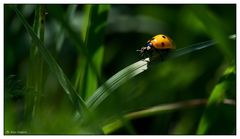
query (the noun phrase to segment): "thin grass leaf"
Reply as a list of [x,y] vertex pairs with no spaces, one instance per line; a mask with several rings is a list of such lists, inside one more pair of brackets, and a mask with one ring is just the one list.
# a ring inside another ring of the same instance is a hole
[[46,7],[48,11],[49,16],[51,16],[60,23],[62,28],[63,28],[65,32],[66,31],[74,43],[76,45],[74,45],[77,51],[85,56],[86,56],[86,50],[83,46],[83,41],[81,35],[82,34],[80,34],[74,29],[72,27],[68,21],[63,15],[66,15],[63,13],[65,13],[62,7],[57,5],[47,5],[47,7]]
[[[63,26],[62,24],[59,30],[59,33],[56,33],[60,35],[59,37],[58,35],[58,39],[56,43],[56,51],[59,52],[61,50],[62,46],[65,36],[65,31]],[[77,8],[77,5],[73,4],[75,5],[69,5],[65,16],[64,17],[66,20],[71,21],[75,12]]]
[[226,36],[227,29],[219,17],[214,13],[210,10],[208,9],[206,5],[193,5],[190,10],[193,12],[198,19],[201,24],[203,24],[205,32],[214,38],[214,40],[218,40],[219,41],[217,46],[227,58],[231,60],[233,58],[234,58],[232,51],[229,48],[229,41],[227,37]]
[[[85,8],[85,13],[84,17],[85,25],[83,28],[83,32],[84,48],[86,48],[88,57],[84,58],[80,55],[79,62],[80,63],[77,70],[76,71],[77,77],[75,82],[75,86],[79,91],[80,92],[82,97],[85,99],[92,95],[97,88],[98,84],[98,81],[100,81],[101,66],[102,64],[104,48],[103,47],[103,42],[107,20],[108,14],[110,7],[109,5],[87,5]],[[89,60],[91,63],[93,64],[89,64]]]
[[211,126],[213,125],[216,119],[216,117],[220,114],[220,109],[219,104],[223,102],[224,102],[224,98],[226,97],[227,93],[231,93],[233,90],[235,93],[234,85],[233,87],[233,82],[237,82],[235,80],[235,66],[229,66],[225,71],[225,72],[220,80],[220,81],[214,88],[209,98],[207,105],[207,107],[202,117],[198,127],[197,134],[206,134]]
[[[85,72],[90,72],[97,75],[97,80],[100,80],[99,75],[103,52],[103,46],[99,47],[99,44],[102,44],[102,39],[104,36],[104,32],[106,25],[106,20],[109,9],[109,5],[94,5],[95,7],[98,6],[97,10],[95,10],[94,14],[95,16],[97,11],[97,18],[93,16],[93,20],[95,20],[88,23],[94,23],[94,26],[90,25],[88,26],[91,28],[90,31],[91,32],[95,33],[93,37],[91,33],[89,37],[89,41],[83,41],[84,35],[79,34],[76,30],[71,27],[69,23],[62,15],[64,15],[64,11],[62,7],[60,6],[53,6],[49,5],[48,8],[49,15],[53,16],[62,26],[68,34],[72,40],[76,47],[76,49],[81,57],[81,61],[80,61],[78,66],[83,68],[80,71],[78,67],[77,69],[76,77],[74,85],[76,89],[80,92],[86,92],[84,91],[88,88],[84,88],[86,82],[84,82],[88,77],[88,73],[85,77]],[[89,92],[93,93],[92,89],[90,88],[95,88],[96,90],[96,87],[90,87],[89,89],[91,89]],[[89,68],[84,66],[84,63],[88,64]],[[82,34],[87,34],[86,32]],[[89,70],[85,71],[87,70],[85,69],[91,69]],[[89,27],[87,26],[86,26],[87,29]],[[92,39],[96,39],[97,40],[92,40]],[[86,43],[86,42],[90,42],[91,43]],[[82,86],[80,85],[83,84]],[[82,93],[85,94],[87,93]]]
[[141,60],[125,68],[114,75],[109,79],[101,86],[97,89],[93,95],[86,102],[88,107],[92,110],[93,110],[103,101],[116,89],[121,85],[132,78],[139,74],[148,69],[147,64],[148,66],[149,58],[144,59],[146,60]]
[[171,54],[170,57],[178,57],[182,55],[183,55],[196,51],[206,48],[210,46],[212,46],[216,44],[216,42],[212,40],[208,40],[210,41],[207,41],[191,45],[192,46],[188,47],[182,48],[177,50],[179,51],[175,51],[177,52]]
[[[43,80],[44,76],[43,71],[44,65],[42,56],[41,56],[37,46],[36,45],[34,41],[33,41],[32,45],[33,45],[30,49],[30,60],[28,76],[27,81],[27,88],[26,103],[25,107],[26,109],[25,114],[28,120],[31,121],[35,116],[38,110],[39,105],[41,96],[43,92]],[[45,9],[44,5],[37,5],[35,11],[35,15],[33,27],[34,31],[39,37],[42,43],[44,43],[44,36],[45,16]]]
[[14,6],[12,6],[12,7],[23,24],[35,43],[37,45],[40,52],[46,63],[47,63],[51,70],[56,76],[59,82],[65,91],[73,105],[79,112],[81,114],[87,114],[88,112],[88,108],[87,108],[85,103],[83,100],[77,93],[74,89],[71,83],[66,76],[61,68],[57,63],[53,57],[49,52],[43,45],[42,43],[37,36],[33,31],[29,24],[28,24],[26,20],[20,11]]
[[[31,120],[33,117],[33,113],[34,97],[35,91],[32,89],[30,88],[34,88],[37,89],[37,87],[34,87],[34,83],[35,84],[37,85],[36,80],[33,78],[37,75],[33,72],[35,71],[34,68],[33,61],[36,61],[36,55],[35,51],[37,50],[36,45],[35,47],[34,42],[32,42],[32,47],[30,49],[30,57],[29,72],[28,72],[26,85],[27,91],[28,92],[25,98],[26,99],[25,108],[26,109],[25,114],[26,119],[29,119],[31,122]],[[34,32],[38,34],[39,20],[39,7],[36,7],[35,10],[35,15],[34,19],[33,28]]]
[[47,8],[49,15],[53,16],[52,17],[58,21],[68,34],[72,40],[72,42],[76,45],[74,45],[78,53],[83,57],[80,58],[86,59],[88,64],[94,67],[93,63],[89,57],[89,55],[86,47],[85,47],[82,35],[75,30],[77,29],[72,28],[72,27],[69,22],[63,15],[64,15],[64,11],[62,7],[63,6],[52,5],[48,5]]
[[[134,112],[129,113],[123,116],[124,119],[127,120],[135,119],[149,116],[161,113],[166,112],[183,109],[187,109],[196,107],[200,106],[205,105],[209,102],[208,101],[207,99],[195,99],[193,100],[178,102],[169,104],[165,104],[156,106],[142,110]],[[109,134],[115,131],[121,127],[123,126],[123,124],[122,120],[118,119],[114,121],[103,126],[103,130],[105,134]],[[235,106],[236,104],[235,100],[228,99],[224,99],[223,102],[226,105],[230,105]]]
[[[96,71],[98,71],[96,65],[95,65],[93,60],[92,57],[93,56],[98,56],[98,53],[100,53],[101,54],[103,50],[102,49],[104,48],[97,49],[94,51],[100,51],[100,52],[96,53],[93,53],[94,55],[90,52],[88,52],[88,48],[83,40],[83,38],[81,34],[76,31],[76,29],[73,29],[69,22],[61,15],[64,15],[64,11],[62,7],[60,6],[53,6],[51,5],[47,8],[50,16],[51,14],[55,20],[56,19],[58,21],[68,34],[72,40],[77,51],[81,56],[81,60],[85,60],[87,64],[88,64],[95,74],[99,72]],[[80,93],[82,89],[83,88],[78,86],[80,81],[83,78],[87,78],[83,76],[80,76],[85,74],[80,74],[83,72],[77,68],[77,72],[75,81],[74,85],[76,89],[77,87],[77,91],[80,91]],[[96,36],[97,40],[94,40],[93,43],[102,43],[101,39],[105,36],[102,34],[96,34],[99,33],[103,33],[103,31],[101,30],[95,30],[96,35],[92,37],[93,39]],[[102,22],[101,18],[105,19],[104,14],[100,12],[102,11],[99,8],[98,13],[99,11],[103,17],[99,17],[101,22],[106,23],[106,20],[103,20]],[[99,26],[104,27],[103,25],[99,23]],[[84,62],[80,62],[80,65],[83,65]],[[94,59],[96,60],[100,60],[103,58],[97,58],[99,59]],[[99,45],[94,45],[94,47],[98,46]],[[106,14],[107,10],[106,12],[104,12]],[[80,87],[80,90],[78,90],[79,89]]]

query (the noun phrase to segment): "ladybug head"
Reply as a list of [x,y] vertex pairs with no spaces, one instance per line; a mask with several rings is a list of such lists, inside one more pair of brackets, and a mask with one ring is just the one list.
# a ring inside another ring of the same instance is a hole
[[153,47],[152,43],[149,42],[145,44],[144,47],[143,46],[140,50],[136,50],[139,51],[142,56],[147,57],[145,56],[150,56],[152,52],[152,47]]

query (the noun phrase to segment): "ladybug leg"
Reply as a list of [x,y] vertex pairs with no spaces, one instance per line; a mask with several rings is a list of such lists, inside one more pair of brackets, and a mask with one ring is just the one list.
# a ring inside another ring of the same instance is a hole
[[152,56],[152,51],[151,47],[147,46],[148,47],[142,47],[141,49],[137,50],[136,51],[140,52],[141,56],[145,58],[148,57]]
[[146,50],[146,47],[142,47],[141,49],[135,51],[139,51],[142,55]]

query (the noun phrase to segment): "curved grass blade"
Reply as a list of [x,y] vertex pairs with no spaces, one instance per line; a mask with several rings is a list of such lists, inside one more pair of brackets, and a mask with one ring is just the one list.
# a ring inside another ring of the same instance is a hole
[[148,65],[149,58],[148,58],[144,60],[141,60],[125,68],[116,74],[114,75],[108,80],[100,87],[96,90],[94,94],[86,101],[87,105],[90,109],[94,109],[107,97],[117,88],[125,82],[130,79],[148,69],[147,65]]
[[[153,107],[138,111],[129,113],[123,116],[123,117],[125,120],[129,120],[133,119],[140,118],[157,114],[165,112],[173,111],[174,110],[187,109],[200,106],[205,105],[209,102],[208,101],[207,99],[193,99],[195,100],[190,100],[186,101],[173,103],[169,104],[158,105]],[[109,134],[123,126],[123,122],[119,119],[116,120],[102,127],[105,134]],[[235,106],[236,104],[235,100],[229,99],[224,99],[223,102],[226,105],[230,105]]]
[[32,38],[39,50],[39,51],[47,64],[50,68],[50,69],[56,76],[59,82],[63,88],[76,109],[78,110],[80,114],[87,114],[88,112],[88,108],[87,108],[85,103],[83,100],[77,93],[74,89],[71,83],[64,73],[60,66],[58,65],[56,61],[46,48],[44,47],[42,43],[32,29],[30,25],[29,25],[24,17],[20,11],[14,6],[12,6],[12,7],[19,18]]
[[[97,89],[93,95],[88,99],[86,103],[89,108],[89,109],[93,110],[97,108],[99,104],[107,98],[110,94],[114,92],[114,90],[130,79],[146,70],[152,66],[148,66],[148,64],[150,60],[151,59],[147,58],[143,60],[141,60],[125,68],[114,75],[109,79],[101,86]],[[207,41],[195,44],[185,48],[183,48],[171,53],[169,56],[169,58],[173,58],[181,56],[189,53],[207,48],[216,44],[218,42],[212,41],[214,40],[211,40]]]
[[[222,113],[221,108],[219,105],[220,103],[224,102],[224,99],[227,95],[228,94],[233,92],[234,93],[236,92],[235,87],[236,89],[236,84],[235,86],[236,80],[236,75],[235,66],[229,66],[225,71],[218,84],[216,84],[208,100],[207,106],[205,111],[201,119],[197,130],[197,134],[207,134],[212,125],[215,123],[218,115]],[[235,120],[232,118],[231,116],[231,120]]]

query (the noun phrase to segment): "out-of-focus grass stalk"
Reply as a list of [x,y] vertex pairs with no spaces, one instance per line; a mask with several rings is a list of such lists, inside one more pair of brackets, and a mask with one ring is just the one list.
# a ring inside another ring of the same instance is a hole
[[[98,84],[100,80],[100,76],[104,50],[103,40],[104,40],[106,25],[108,14],[110,7],[110,5],[85,5],[84,14],[84,24],[82,28],[82,34],[83,46],[86,51],[86,56],[80,54],[79,52],[79,64],[77,68],[76,73],[75,87],[83,99],[85,99],[91,96],[97,88]],[[95,129],[97,133],[98,132],[104,133],[98,129],[102,129],[101,128],[97,120],[99,120],[95,116],[93,112],[91,116],[89,119],[90,124],[87,125],[93,125],[95,126],[90,126],[94,131]],[[97,127],[99,128],[94,128]]]
[[54,58],[49,52],[43,45],[43,44],[32,29],[30,25],[28,24],[26,20],[22,14],[16,7],[17,6],[11,6],[15,11],[17,15],[23,24],[33,40],[38,48],[44,60],[48,65],[50,69],[56,76],[59,82],[63,88],[65,92],[68,96],[70,101],[72,102],[73,106],[79,113],[82,116],[87,114],[88,115],[89,113],[88,108],[87,108],[85,103],[81,97],[78,94],[73,87],[71,83],[63,71]]
[[[56,51],[59,52],[62,48],[63,43],[64,41],[65,35],[65,31],[63,25],[60,25],[60,26],[59,30],[57,34],[59,35],[56,42]],[[64,18],[68,21],[71,21],[74,17],[75,11],[76,13],[77,6],[75,3],[74,5],[70,5],[68,6],[66,14],[64,14]]]
[[[33,40],[30,50],[30,56],[29,69],[27,79],[27,88],[26,103],[25,107],[26,107],[25,115],[27,116],[27,120],[33,119],[35,116],[38,110],[40,101],[43,91],[44,76],[43,72],[44,70],[44,66],[43,59],[35,42]],[[34,32],[36,33],[42,43],[44,44],[45,15],[45,9],[44,5],[37,5],[35,9],[35,15],[33,27]]]
[[[196,99],[192,100],[180,102],[168,104],[165,104],[156,106],[142,110],[134,112],[129,113],[123,116],[123,117],[125,120],[129,120],[139,118],[145,117],[161,113],[166,112],[172,111],[174,110],[187,109],[196,107],[205,105],[208,103],[208,99]],[[123,123],[121,119],[118,119],[102,127],[105,134],[109,134],[117,130],[118,129],[123,126]],[[223,104],[227,105],[231,105],[235,106],[236,104],[235,100],[228,99],[224,99],[223,102]]]
[[75,108],[76,112],[78,115],[78,124],[87,124],[90,126],[83,126],[83,128],[87,128],[83,131],[80,131],[81,133],[86,131],[86,133],[89,133],[91,130],[91,133],[99,134],[103,132],[102,131],[101,129],[95,121],[95,120],[94,116],[90,113],[85,103],[82,98],[81,98],[73,87],[71,83],[63,71],[54,58],[50,53],[47,48],[44,47],[43,44],[26,20],[22,14],[16,7],[17,6],[12,6],[12,7],[15,11],[17,15],[18,16],[28,32],[36,45],[37,46],[40,53],[44,60],[48,65],[48,66],[50,69],[56,76],[60,84],[63,88],[69,99],[72,103],[74,108]]
[[216,84],[208,100],[206,109],[205,110],[201,119],[197,130],[197,134],[207,134],[209,127],[211,127],[213,123],[214,123],[217,115],[221,113],[220,109],[219,104],[225,101],[224,99],[231,89],[235,90],[234,86],[234,82],[237,80],[232,77],[236,77],[236,71],[235,66],[229,66],[225,71],[218,84]]
[[98,84],[100,80],[101,67],[103,59],[104,49],[103,42],[105,34],[105,31],[107,24],[108,13],[110,9],[110,5],[85,5],[84,16],[84,24],[82,28],[82,34],[83,46],[86,51],[87,55],[85,58],[83,55],[79,55],[79,64],[77,68],[76,73],[75,87],[83,98],[85,99],[91,96],[97,88]]

